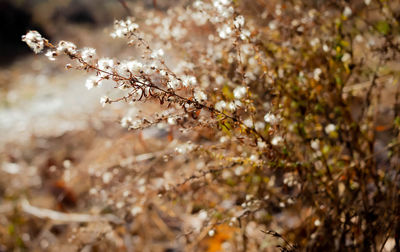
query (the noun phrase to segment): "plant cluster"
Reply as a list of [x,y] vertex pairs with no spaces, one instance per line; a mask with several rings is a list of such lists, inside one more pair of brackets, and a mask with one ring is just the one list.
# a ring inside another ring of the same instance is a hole
[[[283,251],[307,250],[316,251],[381,251],[388,248],[400,249],[400,190],[399,139],[400,115],[398,79],[400,75],[398,64],[400,49],[400,4],[395,1],[376,0],[354,1],[250,1],[207,0],[169,9],[166,13],[150,10],[135,17],[115,22],[112,37],[126,40],[141,56],[134,58],[117,59],[98,56],[94,48],[79,48],[71,42],[61,41],[55,46],[35,31],[28,32],[22,39],[37,53],[43,52],[52,61],[65,54],[72,60],[67,69],[78,69],[92,74],[85,83],[88,90],[103,85],[113,85],[114,91],[99,99],[104,106],[117,102],[126,102],[135,106],[158,104],[160,111],[150,116],[129,113],[121,119],[121,125],[130,130],[140,131],[146,128],[157,128],[167,130],[171,140],[167,147],[143,158],[153,162],[151,173],[132,172],[132,162],[121,164],[104,172],[88,171],[99,182],[88,191],[97,201],[105,203],[120,220],[133,244],[142,244],[162,239],[176,242],[174,247],[187,249],[206,248],[210,251],[259,251],[275,243]],[[132,228],[140,216],[151,219],[155,210],[171,207],[169,216],[155,221],[162,234],[154,233],[149,238],[145,230]],[[185,208],[188,221],[175,228],[173,210],[177,207]],[[105,236],[112,231],[104,230]],[[171,236],[169,229],[175,230]]]

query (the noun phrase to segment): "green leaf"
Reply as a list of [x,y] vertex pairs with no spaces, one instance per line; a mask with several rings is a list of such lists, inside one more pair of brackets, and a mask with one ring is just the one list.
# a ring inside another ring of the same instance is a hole
[[397,116],[394,121],[395,125],[398,127],[400,127],[400,117],[398,116]]
[[222,92],[225,98],[226,97],[228,99],[232,99],[234,98],[233,94],[230,89],[228,85],[224,85],[223,89],[222,87]]
[[390,24],[389,24],[385,21],[379,21],[375,26],[375,27],[378,31],[379,32],[384,35],[388,35],[390,32]]

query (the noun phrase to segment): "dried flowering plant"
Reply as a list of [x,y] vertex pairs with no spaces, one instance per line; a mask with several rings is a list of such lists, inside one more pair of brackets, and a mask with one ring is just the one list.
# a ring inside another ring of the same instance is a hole
[[[99,100],[103,106],[117,102],[159,104],[162,111],[149,118],[133,118],[130,114],[121,119],[121,126],[134,130],[160,126],[182,131],[172,150],[167,148],[148,156],[141,156],[138,160],[152,160],[157,172],[152,177],[143,174],[132,177],[128,168],[134,162],[123,162],[98,176],[106,189],[92,188],[89,192],[105,202],[118,202],[112,207],[123,222],[132,224],[142,216],[152,217],[152,209],[164,205],[186,207],[191,220],[176,228],[166,217],[156,223],[168,241],[177,239],[175,246],[187,249],[206,248],[210,251],[260,251],[273,238],[282,251],[309,250],[384,250],[390,243],[393,248],[400,249],[399,138],[399,88],[385,93],[380,86],[398,82],[399,70],[390,64],[399,59],[399,4],[387,1],[370,1],[347,3],[328,1],[313,3],[298,1],[285,2],[212,0],[196,1],[188,8],[176,7],[163,14],[153,11],[143,12],[144,26],[140,25],[132,18],[115,22],[111,37],[127,39],[128,45],[141,49],[141,58],[120,60],[98,57],[94,48],[79,49],[74,43],[62,41],[55,46],[35,31],[28,32],[22,39],[37,53],[43,52],[51,60],[66,54],[73,62],[66,66],[91,73],[85,84],[88,90],[108,83],[120,91],[117,97],[104,96]],[[141,237],[140,243],[153,242],[157,235],[145,241],[144,230],[127,230],[128,236]],[[180,168],[176,172],[184,174],[183,178],[171,175],[168,165]],[[111,183],[116,191],[114,195],[105,191]],[[173,239],[165,229],[178,229]],[[138,185],[135,189],[125,189],[127,183]],[[207,131],[196,138],[191,133]],[[126,198],[135,194],[134,203]],[[124,183],[118,185],[117,180],[123,178]]]

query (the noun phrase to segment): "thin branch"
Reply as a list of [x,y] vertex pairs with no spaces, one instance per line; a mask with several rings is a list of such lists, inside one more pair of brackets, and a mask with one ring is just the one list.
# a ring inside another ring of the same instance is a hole
[[132,13],[125,0],[118,0],[121,4],[129,16],[132,16]]
[[261,232],[266,233],[264,234],[270,235],[274,237],[282,239],[287,247],[287,248],[291,249],[288,251],[296,251],[297,249],[297,245],[292,245],[287,239],[277,232],[272,230],[266,230],[268,231],[261,230]]
[[26,213],[42,219],[48,219],[56,221],[69,223],[74,222],[111,222],[117,224],[124,223],[121,219],[116,216],[111,214],[99,215],[80,214],[76,213],[64,213],[53,210],[43,208],[39,208],[31,205],[26,199],[21,199],[20,204],[22,211]]

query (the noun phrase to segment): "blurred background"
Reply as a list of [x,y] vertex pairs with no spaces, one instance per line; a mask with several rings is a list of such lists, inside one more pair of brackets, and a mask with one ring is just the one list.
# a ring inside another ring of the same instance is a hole
[[[122,149],[129,141],[129,154],[143,152],[141,147],[131,147],[144,137],[127,131],[121,127],[119,121],[124,113],[131,108],[125,104],[115,104],[103,108],[99,102],[100,97],[110,89],[107,85],[89,92],[85,87],[86,74],[77,70],[66,71],[65,64],[70,62],[61,56],[59,60],[50,63],[44,55],[35,55],[20,38],[30,30],[37,30],[51,42],[56,44],[61,40],[71,41],[81,48],[86,46],[95,48],[101,57],[126,58],[135,56],[134,50],[128,48],[124,40],[114,40],[109,36],[114,20],[136,15],[148,10],[166,11],[169,6],[183,1],[151,0],[135,1],[101,0],[0,0],[0,29],[2,33],[0,37],[0,251],[18,251],[34,247],[42,251],[51,246],[51,250],[77,251],[76,245],[66,243],[67,238],[56,241],[56,237],[71,237],[64,232],[68,226],[62,225],[48,225],[44,221],[21,214],[16,205],[21,197],[30,198],[30,203],[35,206],[62,211],[85,212],[85,203],[91,197],[88,193],[88,164],[93,164],[97,170],[105,169],[121,158]],[[150,145],[154,146],[160,143],[153,141]],[[74,167],[72,173],[68,172],[69,167]],[[104,160],[105,155],[114,159]],[[113,150],[115,155],[109,155]]]
[[94,1],[90,0],[2,0],[0,3],[0,27],[2,31],[2,35],[0,38],[0,64],[3,66],[8,65],[19,56],[29,53],[28,47],[21,41],[21,34],[25,34],[27,30],[34,29],[39,31],[44,35],[50,38],[57,38],[61,35],[69,35],[71,27],[83,27],[89,30],[98,29],[111,25],[114,19],[119,19],[135,12],[135,7],[138,3],[142,8],[149,9],[156,8],[160,10],[165,10],[167,6],[180,1],[146,0],[141,1],[133,0],[122,1],[118,0],[98,0]]

